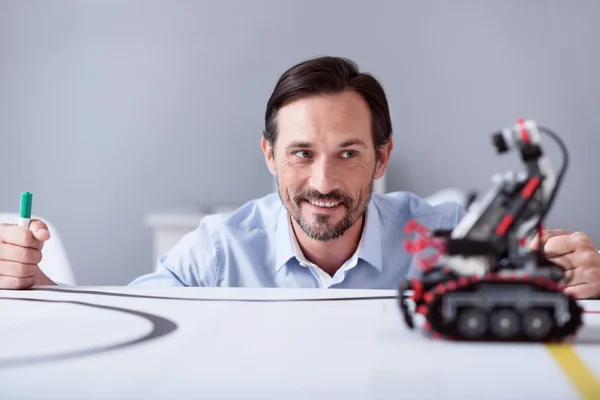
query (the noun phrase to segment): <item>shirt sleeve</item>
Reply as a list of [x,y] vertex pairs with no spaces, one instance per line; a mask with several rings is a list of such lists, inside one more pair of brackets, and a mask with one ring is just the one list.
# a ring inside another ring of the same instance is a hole
[[441,213],[444,217],[442,218],[440,226],[437,227],[440,229],[454,229],[467,213],[465,207],[458,203],[452,202],[448,202],[436,207]]
[[457,203],[455,206],[456,208],[453,218],[454,219],[453,223],[453,227],[455,227],[463,218],[467,213],[467,212],[466,208],[462,205]]
[[141,276],[132,281],[128,286],[216,286],[220,262],[220,242],[218,238],[217,219],[211,215],[203,218],[198,228],[187,234],[165,255],[159,258],[154,272]]
[[175,272],[167,267],[164,262],[164,257],[157,261],[156,270],[153,272],[139,277],[132,281],[128,286],[136,286],[177,287],[187,286]]

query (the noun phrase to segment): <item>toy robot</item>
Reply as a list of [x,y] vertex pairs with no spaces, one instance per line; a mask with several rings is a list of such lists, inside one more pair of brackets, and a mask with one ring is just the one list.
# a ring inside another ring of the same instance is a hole
[[[423,328],[433,336],[458,340],[526,341],[558,341],[575,334],[582,323],[582,309],[574,298],[564,292],[565,274],[563,268],[546,259],[542,247],[533,251],[529,245],[537,233],[541,232],[544,220],[553,202],[568,164],[568,154],[563,143],[554,133],[530,120],[520,119],[518,123],[493,135],[493,142],[498,154],[517,149],[526,168],[524,171],[494,176],[489,187],[472,200],[464,217],[454,229],[447,231],[429,231],[413,220],[404,228],[407,233],[416,232],[417,237],[404,245],[410,253],[433,251],[433,255],[419,260],[422,270],[421,277],[402,281],[399,286],[399,304],[406,323],[412,330],[414,313],[422,315],[425,320]],[[557,142],[563,153],[563,164],[557,177],[540,147],[540,132],[548,135]],[[414,302],[414,309],[410,311],[409,298]],[[406,296],[406,290],[412,290],[412,296]]]

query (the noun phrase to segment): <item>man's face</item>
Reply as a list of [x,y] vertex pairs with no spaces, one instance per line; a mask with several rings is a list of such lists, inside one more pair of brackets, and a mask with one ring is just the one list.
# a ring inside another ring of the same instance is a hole
[[287,104],[279,110],[277,122],[277,136],[273,154],[263,138],[263,148],[271,172],[276,174],[279,194],[291,217],[309,238],[322,241],[337,239],[360,218],[366,210],[372,191],[374,178],[379,178],[385,169],[376,162],[376,152],[373,144],[370,111],[367,104],[357,92],[349,91],[337,95],[320,95],[301,98]]

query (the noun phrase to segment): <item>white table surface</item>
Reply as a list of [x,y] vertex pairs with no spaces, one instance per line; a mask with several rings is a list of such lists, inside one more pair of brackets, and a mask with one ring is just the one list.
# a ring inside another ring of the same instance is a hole
[[[574,399],[581,398],[575,387],[543,344],[484,344],[435,341],[405,327],[395,299],[396,291],[290,289],[152,288],[93,287],[70,287],[67,292],[45,287],[24,291],[0,291],[0,399],[262,399]],[[596,377],[600,377],[600,313],[584,315],[585,324],[572,346]],[[364,296],[387,296],[391,298],[332,301],[272,301],[339,297],[354,298]],[[583,301],[584,308],[600,312],[600,301]],[[145,298],[135,296],[177,297],[182,299]],[[263,301],[224,301],[230,299]]]

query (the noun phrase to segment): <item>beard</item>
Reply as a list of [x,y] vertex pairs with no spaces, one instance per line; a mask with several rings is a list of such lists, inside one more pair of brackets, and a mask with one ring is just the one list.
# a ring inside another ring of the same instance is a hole
[[[295,194],[286,193],[285,200],[278,181],[277,182],[279,196],[286,207],[290,216],[298,225],[308,237],[314,240],[323,241],[331,241],[340,237],[364,214],[368,206],[373,190],[373,181],[371,180],[367,186],[361,190],[356,199],[337,189],[325,194],[323,194],[313,189],[309,189]],[[326,201],[339,202],[344,214],[340,220],[335,222],[336,215],[326,214],[303,215],[302,204],[308,201]]]

